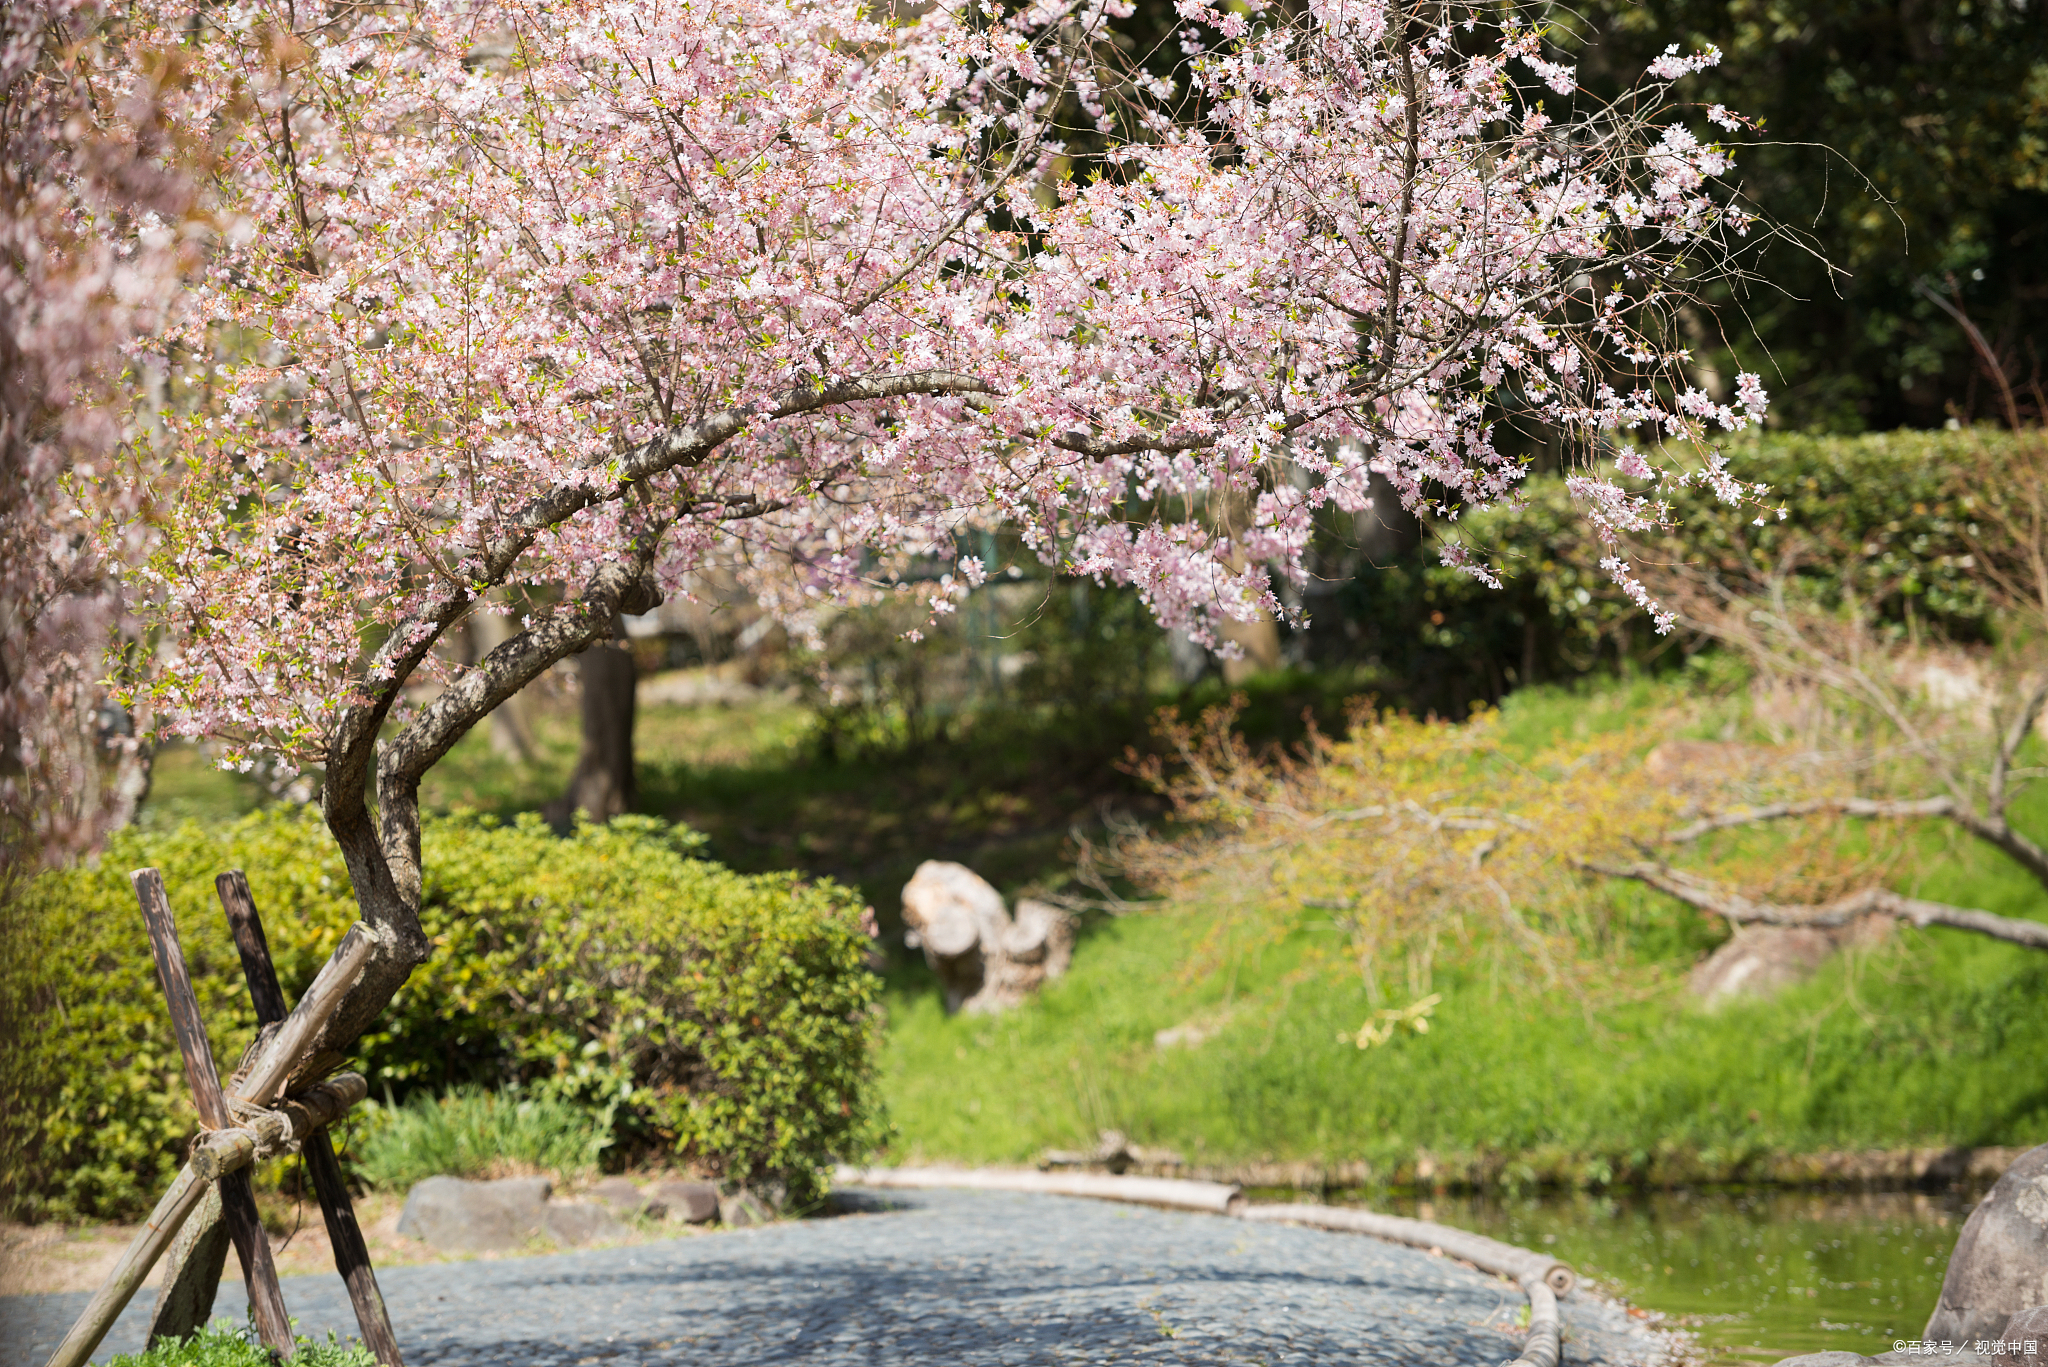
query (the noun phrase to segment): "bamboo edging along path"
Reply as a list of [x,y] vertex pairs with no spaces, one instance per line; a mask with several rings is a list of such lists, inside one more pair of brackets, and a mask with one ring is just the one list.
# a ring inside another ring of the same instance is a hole
[[[201,1127],[188,1161],[49,1360],[46,1367],[83,1367],[210,1189],[219,1193],[221,1217],[237,1250],[261,1341],[276,1357],[292,1357],[294,1344],[269,1245],[254,1204],[249,1168],[254,1162],[299,1148],[307,1158],[343,1277],[369,1349],[384,1367],[404,1367],[326,1128],[367,1095],[366,1079],[342,1072],[278,1099],[306,1050],[360,976],[374,946],[360,926],[351,928],[293,1011],[287,1013],[246,879],[239,870],[220,876],[216,885],[236,940],[261,1027],[277,1026],[230,1097],[222,1088],[159,871],[141,868],[132,877]],[[218,1245],[212,1253],[193,1244],[178,1275],[166,1284],[153,1319],[151,1340],[182,1338],[199,1328],[210,1312],[220,1272]]]
[[1503,1367],[1561,1367],[1561,1322],[1557,1302],[1576,1287],[1576,1274],[1568,1264],[1547,1255],[1438,1223],[1346,1208],[1301,1204],[1254,1205],[1246,1201],[1237,1185],[1172,1178],[1009,1170],[921,1168],[846,1169],[836,1175],[841,1184],[903,1189],[959,1188],[1024,1192],[1129,1202],[1223,1215],[1254,1222],[1300,1224],[1361,1234],[1445,1254],[1516,1282],[1529,1302],[1530,1332],[1518,1357]]

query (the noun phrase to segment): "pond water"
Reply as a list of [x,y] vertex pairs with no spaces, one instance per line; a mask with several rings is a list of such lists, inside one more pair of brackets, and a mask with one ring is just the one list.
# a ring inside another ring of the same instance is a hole
[[1448,1197],[1371,1201],[1372,1208],[1428,1218],[1552,1253],[1646,1309],[1662,1312],[1699,1336],[1707,1361],[1719,1367],[1775,1362],[1784,1356],[1827,1349],[1887,1352],[1898,1339],[1917,1339],[1935,1305],[1956,1235],[1982,1192],[1829,1193],[1769,1190],[1547,1196],[1521,1200]]

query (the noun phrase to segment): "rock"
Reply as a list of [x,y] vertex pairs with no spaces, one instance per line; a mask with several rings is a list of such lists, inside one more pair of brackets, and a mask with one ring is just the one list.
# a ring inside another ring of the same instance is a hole
[[541,1232],[543,1211],[552,1187],[547,1179],[538,1177],[477,1182],[448,1177],[433,1177],[411,1188],[397,1226],[397,1233],[425,1241],[440,1251],[474,1253],[518,1250]]
[[2010,1366],[2016,1358],[2019,1367],[2048,1367],[2048,1305],[2039,1305],[2014,1314],[1999,1336],[2008,1344],[2007,1362]]
[[2048,1144],[2024,1153],[2004,1174],[1967,1219],[1951,1256],[1938,1304],[1923,1334],[1924,1339],[1959,1341],[1996,1338],[2019,1313],[2048,1303]]
[[615,1241],[625,1237],[631,1231],[605,1205],[595,1202],[571,1201],[550,1201],[543,1207],[541,1221],[543,1231],[558,1244],[567,1247],[577,1247],[598,1242]]
[[693,1224],[703,1223],[717,1218],[719,1213],[719,1198],[717,1188],[708,1182],[671,1180],[654,1184],[649,1190],[649,1197],[664,1206],[671,1217]]
[[623,1216],[645,1215],[657,1219],[666,1213],[665,1203],[644,1193],[631,1180],[621,1177],[606,1178],[591,1187],[586,1194],[591,1199],[601,1203],[616,1214]]
[[1074,937],[1073,920],[1064,910],[1034,899],[1021,899],[1014,908],[1014,923],[1004,934],[1002,944],[1005,953],[1013,962],[1039,967],[1039,981],[1058,979],[1071,964]]
[[1806,1354],[1780,1360],[1774,1367],[1863,1367],[1873,1359],[1851,1351],[1837,1350]]
[[1089,1151],[1046,1150],[1039,1160],[1039,1168],[1081,1167],[1102,1168],[1119,1176],[1135,1167],[1154,1171],[1176,1170],[1184,1166],[1185,1159],[1175,1150],[1131,1145],[1121,1131],[1113,1130],[1100,1131],[1097,1147]]
[[927,861],[920,865],[902,894],[907,944],[920,948],[941,982],[948,1011],[976,1014],[1003,1010],[1024,1000],[1046,981],[1061,976],[1070,964],[1074,938],[1072,920],[1063,910],[1030,898],[1019,902],[1013,921],[999,893],[983,879],[958,863]]
[[1714,1005],[1739,996],[1764,997],[1809,978],[1840,946],[1837,936],[1826,929],[1759,926],[1738,926],[1734,935],[1691,971],[1689,990],[1706,1004]]
[[732,1193],[718,1197],[718,1211],[721,1222],[731,1227],[740,1228],[771,1223],[775,1217],[773,1210],[756,1195],[743,1188]]

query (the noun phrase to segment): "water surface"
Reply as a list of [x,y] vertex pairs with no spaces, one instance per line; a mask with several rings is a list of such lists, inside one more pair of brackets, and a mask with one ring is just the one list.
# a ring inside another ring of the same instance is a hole
[[1982,1191],[1923,1193],[1827,1193],[1769,1190],[1555,1195],[1523,1199],[1440,1197],[1428,1200],[1381,1198],[1364,1204],[1471,1229],[1522,1246],[1550,1251],[1645,1309],[1662,1312],[1699,1336],[1707,1361],[1719,1367],[1775,1362],[1785,1356],[1831,1348],[1874,1354],[1919,1336],[1935,1305],[1955,1238]]

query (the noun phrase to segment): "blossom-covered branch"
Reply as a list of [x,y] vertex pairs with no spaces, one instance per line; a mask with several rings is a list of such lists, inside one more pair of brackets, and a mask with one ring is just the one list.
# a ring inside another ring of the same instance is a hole
[[[1116,39],[1123,0],[941,3],[914,13],[845,0],[651,0],[637,4],[415,0],[318,14],[257,0],[200,10],[144,0],[133,11],[195,74],[170,108],[188,131],[243,110],[208,209],[230,225],[181,314],[177,342],[213,360],[209,396],[172,434],[178,488],[143,585],[166,645],[134,692],[172,732],[223,741],[234,759],[314,766],[381,954],[343,1023],[359,1029],[418,958],[418,776],[508,692],[609,630],[614,613],[730,568],[799,629],[818,607],[878,592],[913,559],[952,558],[962,529],[1006,520],[1049,565],[1134,587],[1163,623],[1214,645],[1219,622],[1284,612],[1275,583],[1297,577],[1316,508],[1362,509],[1378,474],[1411,509],[1475,507],[1513,496],[1524,466],[1495,440],[1505,415],[1546,423],[1588,458],[1631,444],[1616,477],[1589,473],[1579,487],[1587,517],[1607,538],[1660,517],[1659,482],[1700,478],[1729,500],[1753,496],[1716,455],[1691,468],[1669,454],[1759,419],[1765,399],[1751,376],[1730,406],[1690,386],[1667,324],[1674,303],[1720,268],[1752,220],[1714,186],[1728,153],[1684,124],[1667,88],[1715,55],[1670,53],[1623,106],[1562,119],[1543,104],[1575,81],[1513,11],[1344,0],[1247,12],[1183,0],[1175,45],[1134,65]],[[451,665],[436,643],[499,589],[548,606],[476,665]],[[1212,522],[1169,518],[1162,509],[1227,506],[1246,514]],[[429,704],[406,701],[424,675],[445,685]]]

